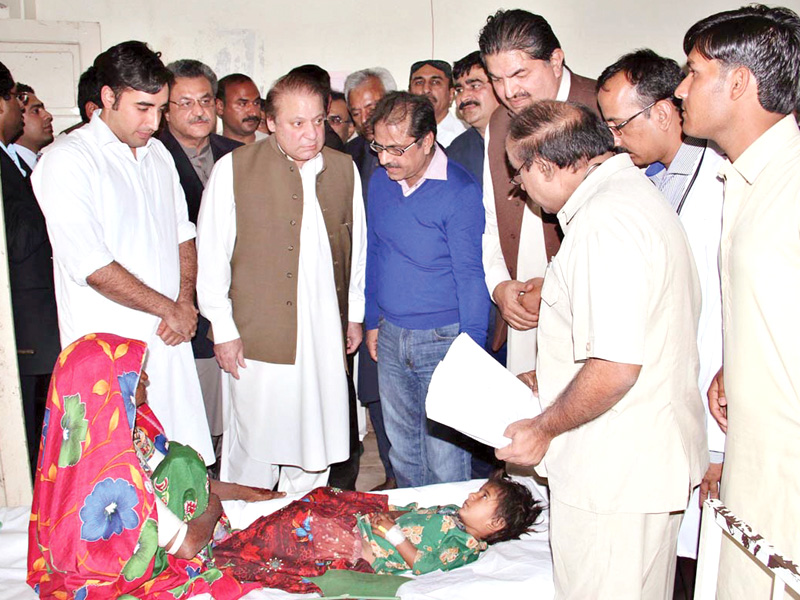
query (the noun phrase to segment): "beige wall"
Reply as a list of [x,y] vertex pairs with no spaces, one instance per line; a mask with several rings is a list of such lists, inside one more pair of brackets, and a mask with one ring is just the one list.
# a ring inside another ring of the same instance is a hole
[[[497,0],[407,0],[398,3],[384,0],[134,0],[36,0],[37,20],[99,21],[103,48],[130,39],[145,40],[168,61],[180,58],[197,58],[209,64],[220,76],[239,70],[251,75],[262,89],[293,66],[314,61],[335,74],[377,65],[388,67],[403,88],[407,83],[407,70],[413,61],[434,56],[451,62],[477,48],[477,35],[487,16],[502,6]],[[681,39],[689,26],[706,15],[744,5],[746,0],[680,0],[649,2],[638,0],[533,0],[505,4],[538,12],[548,19],[562,44],[569,65],[578,73],[593,77],[625,51],[645,46],[682,61]],[[800,12],[800,0],[784,0],[783,4]]]

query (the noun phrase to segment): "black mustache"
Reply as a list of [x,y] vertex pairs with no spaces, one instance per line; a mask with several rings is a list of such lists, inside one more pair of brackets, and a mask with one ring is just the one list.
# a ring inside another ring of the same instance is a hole
[[480,103],[476,101],[472,100],[471,100],[460,103],[458,107],[460,111],[461,110],[462,110],[467,106],[473,105],[479,107],[480,107]]
[[259,116],[248,116],[243,119],[242,122],[247,122],[251,121],[258,122],[260,123],[260,119],[261,120]]

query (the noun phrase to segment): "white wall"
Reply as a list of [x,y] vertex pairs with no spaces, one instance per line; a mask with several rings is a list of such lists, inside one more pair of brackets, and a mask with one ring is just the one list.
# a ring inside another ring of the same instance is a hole
[[[401,88],[406,86],[410,63],[434,56],[451,62],[477,48],[477,35],[487,16],[500,8],[522,8],[542,14],[550,22],[563,47],[569,65],[579,74],[595,77],[620,55],[634,48],[649,47],[682,62],[681,39],[690,25],[709,14],[742,6],[747,0],[678,0],[651,2],[636,0],[523,0],[502,5],[496,0],[406,0],[400,3],[383,0],[134,0],[36,0],[37,20],[96,21],[100,23],[103,49],[131,38],[148,42],[153,49],[161,51],[166,62],[181,58],[196,58],[207,63],[221,76],[238,70],[250,74],[262,89],[295,65],[312,62],[319,64],[335,75],[375,65],[389,67]],[[782,4],[800,12],[800,0],[783,0]]]

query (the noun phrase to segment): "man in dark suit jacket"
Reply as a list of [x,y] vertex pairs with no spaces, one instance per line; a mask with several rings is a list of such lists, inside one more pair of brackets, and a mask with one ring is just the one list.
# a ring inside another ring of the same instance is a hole
[[[217,80],[215,74],[207,65],[195,60],[180,60],[167,65],[176,78],[170,86],[169,109],[165,116],[167,125],[157,136],[173,156],[188,207],[189,220],[196,225],[203,192],[214,164],[224,155],[243,144],[239,142],[213,133],[216,125],[215,100]],[[208,339],[209,320],[198,314],[197,331],[191,342],[197,366],[211,434],[217,442],[222,434],[221,373],[214,357],[213,342]]]
[[[498,350],[505,341],[508,331],[506,323],[514,330],[508,348],[508,368],[517,373],[535,369],[536,351],[535,339],[541,283],[547,261],[558,251],[561,235],[555,215],[540,214],[521,189],[510,181],[515,175],[506,158],[505,141],[512,116],[537,100],[561,100],[582,103],[597,113],[595,81],[575,74],[566,67],[564,53],[550,26],[543,17],[523,10],[500,11],[488,19],[480,34],[479,45],[482,58],[501,105],[492,115],[487,132],[487,162],[484,168],[490,170],[492,187],[483,191],[487,214],[487,227],[484,239],[484,264],[489,290],[502,318],[495,331],[493,349]],[[531,214],[526,217],[542,224],[544,242],[522,231],[523,217],[528,210]],[[517,259],[524,255],[524,265]]]
[[60,350],[58,323],[53,274],[52,251],[47,232],[45,219],[36,200],[30,181],[30,170],[26,163],[7,147],[23,132],[24,94],[18,95],[11,73],[0,62],[0,168],[12,304],[26,432],[31,468],[35,467],[39,444],[38,435],[41,425],[50,375]]

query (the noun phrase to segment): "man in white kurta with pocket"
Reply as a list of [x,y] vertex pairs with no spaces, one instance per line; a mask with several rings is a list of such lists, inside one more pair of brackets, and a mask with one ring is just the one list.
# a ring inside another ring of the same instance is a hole
[[152,138],[168,100],[168,85],[171,75],[155,53],[140,42],[124,42],[99,55],[95,62],[101,84],[102,109],[95,112],[90,123],[72,134],[60,137],[38,164],[31,181],[46,219],[52,245],[61,343],[63,348],[85,334],[106,332],[145,341],[149,346],[144,370],[149,374],[149,403],[171,439],[193,447],[212,465],[214,454],[190,343],[197,321],[193,300],[196,269],[195,230],[188,218],[186,202],[171,155],[158,140]]
[[267,97],[268,124],[273,133],[269,139],[236,150],[218,161],[205,190],[198,221],[198,298],[201,311],[211,322],[217,360],[230,377],[230,396],[222,456],[222,479],[271,489],[277,480],[280,491],[306,491],[327,482],[329,466],[349,457],[349,417],[345,354],[355,352],[362,338],[366,249],[365,219],[359,179],[350,156],[324,148],[324,93],[317,84],[300,75],[288,75],[275,82]]

